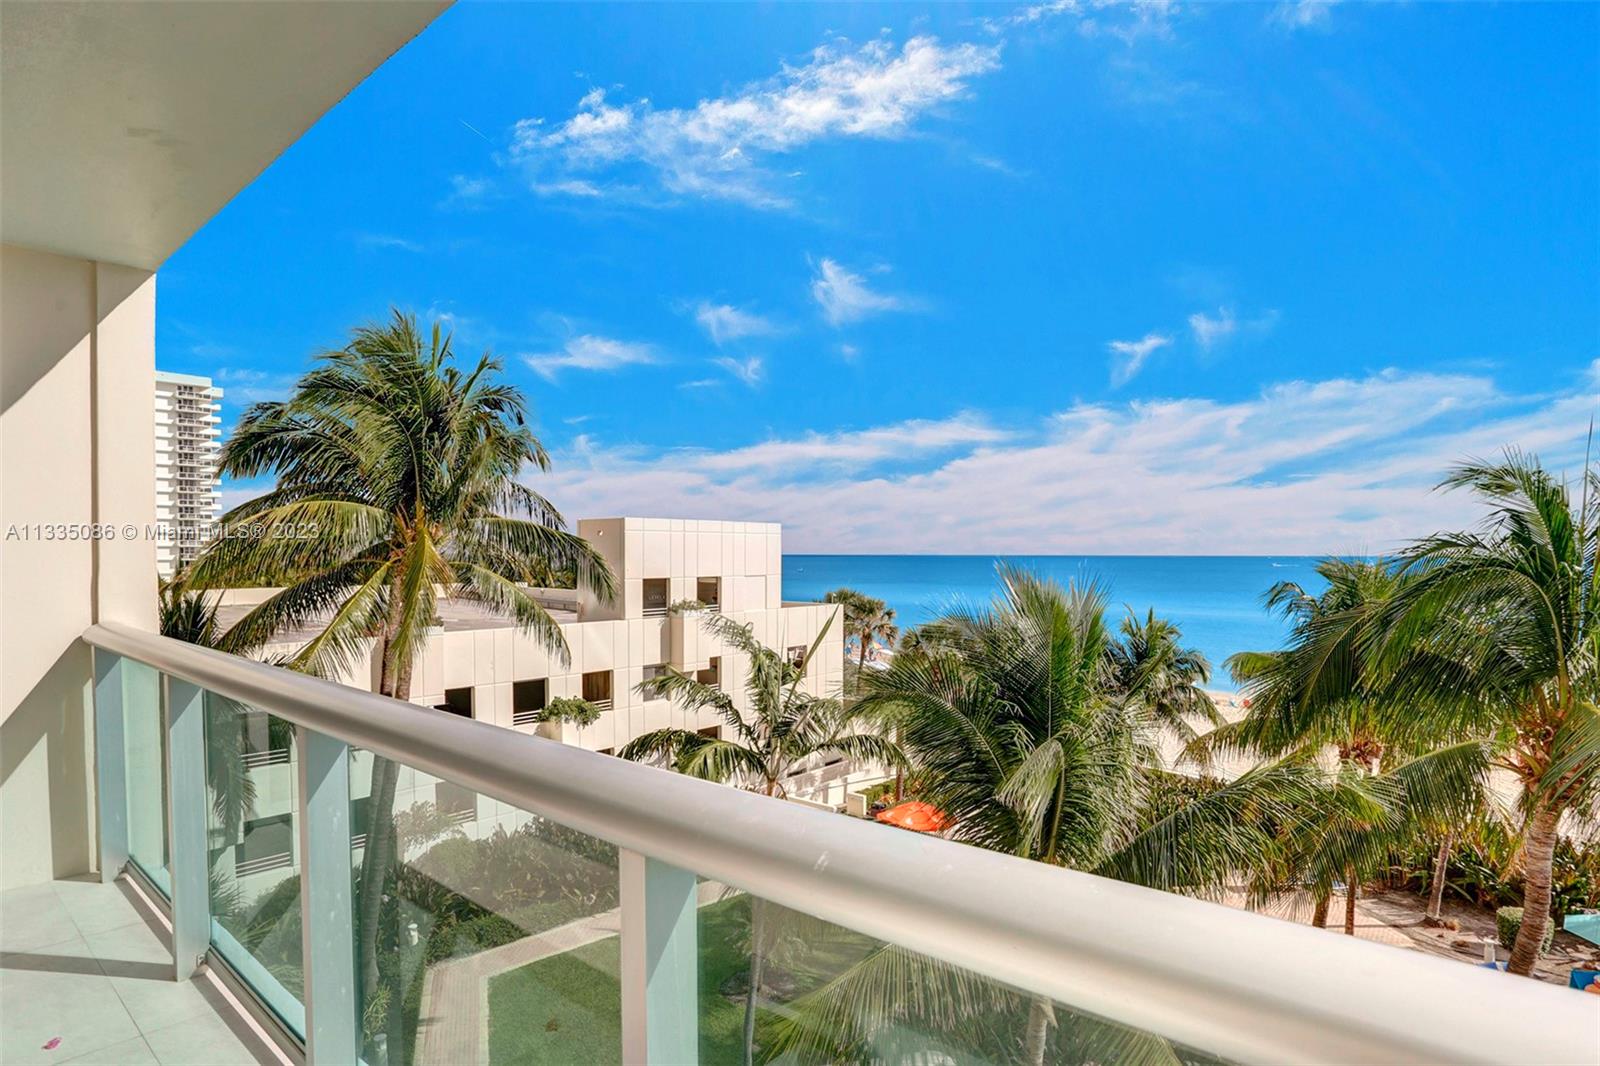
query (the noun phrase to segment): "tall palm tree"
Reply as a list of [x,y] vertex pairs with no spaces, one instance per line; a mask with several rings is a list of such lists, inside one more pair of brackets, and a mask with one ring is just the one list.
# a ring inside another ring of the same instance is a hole
[[[413,666],[427,638],[439,592],[488,605],[565,659],[562,631],[525,587],[552,569],[572,569],[580,586],[605,599],[613,595],[613,577],[602,558],[573,533],[550,502],[517,480],[526,469],[548,470],[548,454],[526,425],[526,403],[520,391],[497,380],[502,364],[486,353],[466,370],[457,365],[450,337],[436,324],[424,334],[412,315],[395,310],[387,322],[358,327],[344,347],[323,353],[285,401],[258,403],[248,409],[220,454],[219,471],[236,479],[275,475],[275,488],[224,515],[222,535],[211,542],[185,579],[195,589],[245,583],[283,586],[233,624],[217,643],[224,650],[248,654],[280,634],[308,627],[317,631],[284,665],[320,674],[336,673],[375,652],[382,695],[409,699]],[[393,814],[398,765],[379,757],[373,763],[368,829],[359,882],[358,959],[367,996],[379,987],[379,912],[395,851]]]
[[[1344,933],[1353,936],[1360,885],[1386,869],[1391,853],[1412,834],[1469,816],[1481,800],[1484,763],[1481,743],[1438,716],[1394,713],[1369,652],[1371,625],[1404,586],[1407,578],[1392,561],[1327,558],[1316,565],[1325,587],[1317,595],[1290,581],[1270,588],[1264,602],[1290,621],[1290,634],[1282,651],[1237,653],[1226,664],[1251,701],[1243,720],[1215,731],[1207,740],[1214,749],[1235,749],[1266,759],[1314,757],[1329,751],[1336,762],[1329,773],[1317,777],[1318,790],[1284,828],[1285,865],[1279,875],[1310,886],[1314,902],[1313,925],[1324,926],[1335,883],[1345,884]],[[1263,896],[1283,886],[1266,879],[1258,890]]]
[[[952,838],[1031,859],[1083,869],[1095,869],[1131,834],[1140,767],[1154,764],[1156,756],[1145,713],[1136,703],[1116,698],[1109,666],[1113,637],[1104,623],[1104,598],[1097,589],[1061,586],[1013,567],[1000,567],[1001,592],[991,608],[954,610],[940,624],[948,642],[925,654],[895,658],[888,669],[867,680],[866,710],[892,717],[903,730],[906,748],[925,782],[921,795],[952,819]],[[1037,997],[1030,1003],[1024,1043],[1025,1062],[1043,1063],[1054,1014],[1049,1001]]]
[[842,604],[843,608],[845,633],[847,637],[855,639],[858,645],[858,673],[863,670],[871,648],[879,640],[892,646],[899,634],[899,628],[895,622],[895,612],[882,600],[848,588],[838,588],[825,594],[822,602]]
[[[722,721],[726,736],[709,736],[685,728],[667,728],[643,734],[626,744],[617,754],[624,759],[662,762],[687,775],[734,785],[772,797],[783,797],[788,774],[813,756],[835,754],[861,761],[898,766],[904,761],[897,745],[874,733],[859,731],[866,720],[858,709],[836,698],[814,695],[799,686],[833,622],[826,623],[798,663],[757,641],[751,626],[719,614],[702,615],[702,624],[716,637],[744,655],[749,663],[745,684],[747,709],[742,709],[728,692],[671,668],[638,686],[648,696],[671,699],[688,711],[712,710]],[[764,900],[751,898],[751,962],[744,1017],[745,1066],[754,1062],[756,1009],[766,957],[772,941]]]
[[[1157,742],[1177,721],[1192,731],[1189,716],[1213,721],[1216,709],[1198,688],[1206,670],[1199,655],[1183,650],[1178,629],[1152,616],[1132,621],[1121,643],[1105,623],[1105,600],[1095,587],[1060,586],[1016,568],[1000,567],[1001,593],[990,608],[955,610],[924,630],[930,635],[868,680],[864,710],[897,722],[904,730],[906,753],[925,785],[919,794],[941,808],[953,821],[948,834],[958,841],[1167,890],[1220,894],[1237,871],[1255,869],[1277,848],[1276,829],[1310,793],[1303,763],[1269,764],[1230,783],[1215,783],[1174,811],[1153,813],[1161,798],[1194,783],[1165,767]],[[791,1026],[790,1036],[803,1048],[847,1017],[860,1032],[885,1032],[910,1023],[925,1025],[1012,1010],[988,989],[966,987],[947,969],[889,946],[805,1004],[827,1024]],[[1056,1038],[1057,1055],[1068,1045],[1083,1051],[1083,1061],[1177,1062],[1181,1058],[1165,1041],[1075,1016]],[[1055,1005],[1037,996],[1020,1003],[1023,1061],[1042,1064],[1050,1054]],[[938,1017],[914,1017],[916,1003],[923,1004]]]
[[1478,530],[1433,535],[1415,543],[1400,556],[1408,579],[1374,624],[1374,648],[1393,707],[1410,706],[1492,740],[1495,766],[1513,775],[1520,787],[1525,914],[1506,969],[1529,975],[1551,918],[1553,855],[1563,816],[1593,818],[1600,789],[1600,691],[1600,478],[1586,466],[1576,501],[1569,486],[1542,467],[1536,458],[1509,449],[1499,462],[1471,461],[1458,467],[1442,482],[1442,488],[1470,490],[1489,510]]
[[1182,631],[1171,621],[1158,617],[1150,608],[1142,621],[1130,608],[1120,626],[1120,640],[1112,641],[1107,648],[1112,672],[1111,687],[1126,699],[1139,701],[1156,726],[1190,748],[1200,737],[1195,727],[1196,720],[1213,728],[1226,724],[1214,701],[1201,687],[1210,681],[1211,664],[1199,650],[1182,646]]

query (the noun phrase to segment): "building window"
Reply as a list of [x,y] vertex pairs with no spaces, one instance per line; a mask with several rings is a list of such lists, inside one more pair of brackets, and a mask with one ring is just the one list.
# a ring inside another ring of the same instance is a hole
[[[667,664],[653,664],[644,667],[642,673],[642,681],[647,684],[665,675],[668,669]],[[653,688],[647,688],[645,691],[647,699],[659,699],[666,698]]]
[[614,756],[614,748],[609,747],[607,748],[599,749],[597,754],[608,756]]
[[696,582],[696,598],[710,610],[720,611],[720,579],[716,577],[699,577]]
[[720,656],[711,656],[708,661],[708,666],[697,671],[696,680],[702,684],[715,688],[720,688]]
[[698,735],[714,740],[721,739],[721,726],[708,726],[697,730]]
[[663,617],[668,613],[670,593],[670,580],[663,578],[645,579],[643,583],[643,613],[645,617]]
[[536,679],[514,682],[512,691],[513,713],[513,724],[517,726],[530,726],[536,724],[541,713],[547,705],[547,679]]
[[435,709],[468,718],[473,718],[473,689],[469,687],[446,689],[443,703],[435,705]]
[[435,785],[435,807],[439,814],[458,824],[474,820],[476,816],[476,793],[469,789],[453,783],[441,781]]
[[285,814],[246,822],[242,838],[235,848],[235,873],[241,877],[290,867],[294,838],[291,815]]
[[612,671],[596,671],[582,674],[582,698],[603,711],[612,710]]
[[808,649],[805,645],[789,646],[786,651],[786,658],[792,667],[800,669],[804,663]]

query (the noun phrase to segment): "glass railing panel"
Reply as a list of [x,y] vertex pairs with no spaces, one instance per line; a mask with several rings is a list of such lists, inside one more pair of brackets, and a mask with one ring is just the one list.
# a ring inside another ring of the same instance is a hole
[[298,838],[297,765],[291,724],[238,702],[209,692],[205,694],[210,906],[213,947],[294,1033],[304,1036],[301,899]]
[[162,709],[162,677],[157,669],[133,659],[123,658],[120,667],[128,823],[129,859],[162,894],[170,896],[165,745],[166,734]]
[[699,961],[699,1059],[704,1063],[940,1063],[1073,1066],[1112,1063],[1217,1064],[1222,1060],[1161,1038],[1013,988],[992,979],[740,891],[702,881],[697,925]]
[[620,1058],[618,863],[615,846],[405,765],[352,750],[350,768],[355,957],[362,1021],[363,1059],[374,1066],[419,1063],[618,1062]]

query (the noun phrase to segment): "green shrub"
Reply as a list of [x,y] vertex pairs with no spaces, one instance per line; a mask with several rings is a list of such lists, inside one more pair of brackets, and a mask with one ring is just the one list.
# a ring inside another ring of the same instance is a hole
[[[1512,948],[1522,924],[1524,912],[1523,907],[1508,906],[1499,908],[1496,912],[1496,922],[1499,944],[1508,949]],[[1549,951],[1552,943],[1555,926],[1553,921],[1547,923],[1540,947],[1541,954]]]
[[537,721],[544,722],[560,721],[573,724],[581,728],[591,725],[600,718],[601,712],[596,705],[584,699],[575,697],[559,697],[552,700],[544,710],[539,713]]

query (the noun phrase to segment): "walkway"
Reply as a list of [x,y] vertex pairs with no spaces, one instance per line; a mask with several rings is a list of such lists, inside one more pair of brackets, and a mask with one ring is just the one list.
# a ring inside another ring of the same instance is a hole
[[[612,909],[476,954],[435,964],[427,973],[419,1011],[418,1045],[415,1060],[420,1063],[449,1063],[458,1066],[489,1066],[489,982],[493,977],[552,956],[559,955],[620,933],[620,910]],[[703,881],[697,886],[698,905],[703,907],[722,898],[726,888],[718,882]]]

